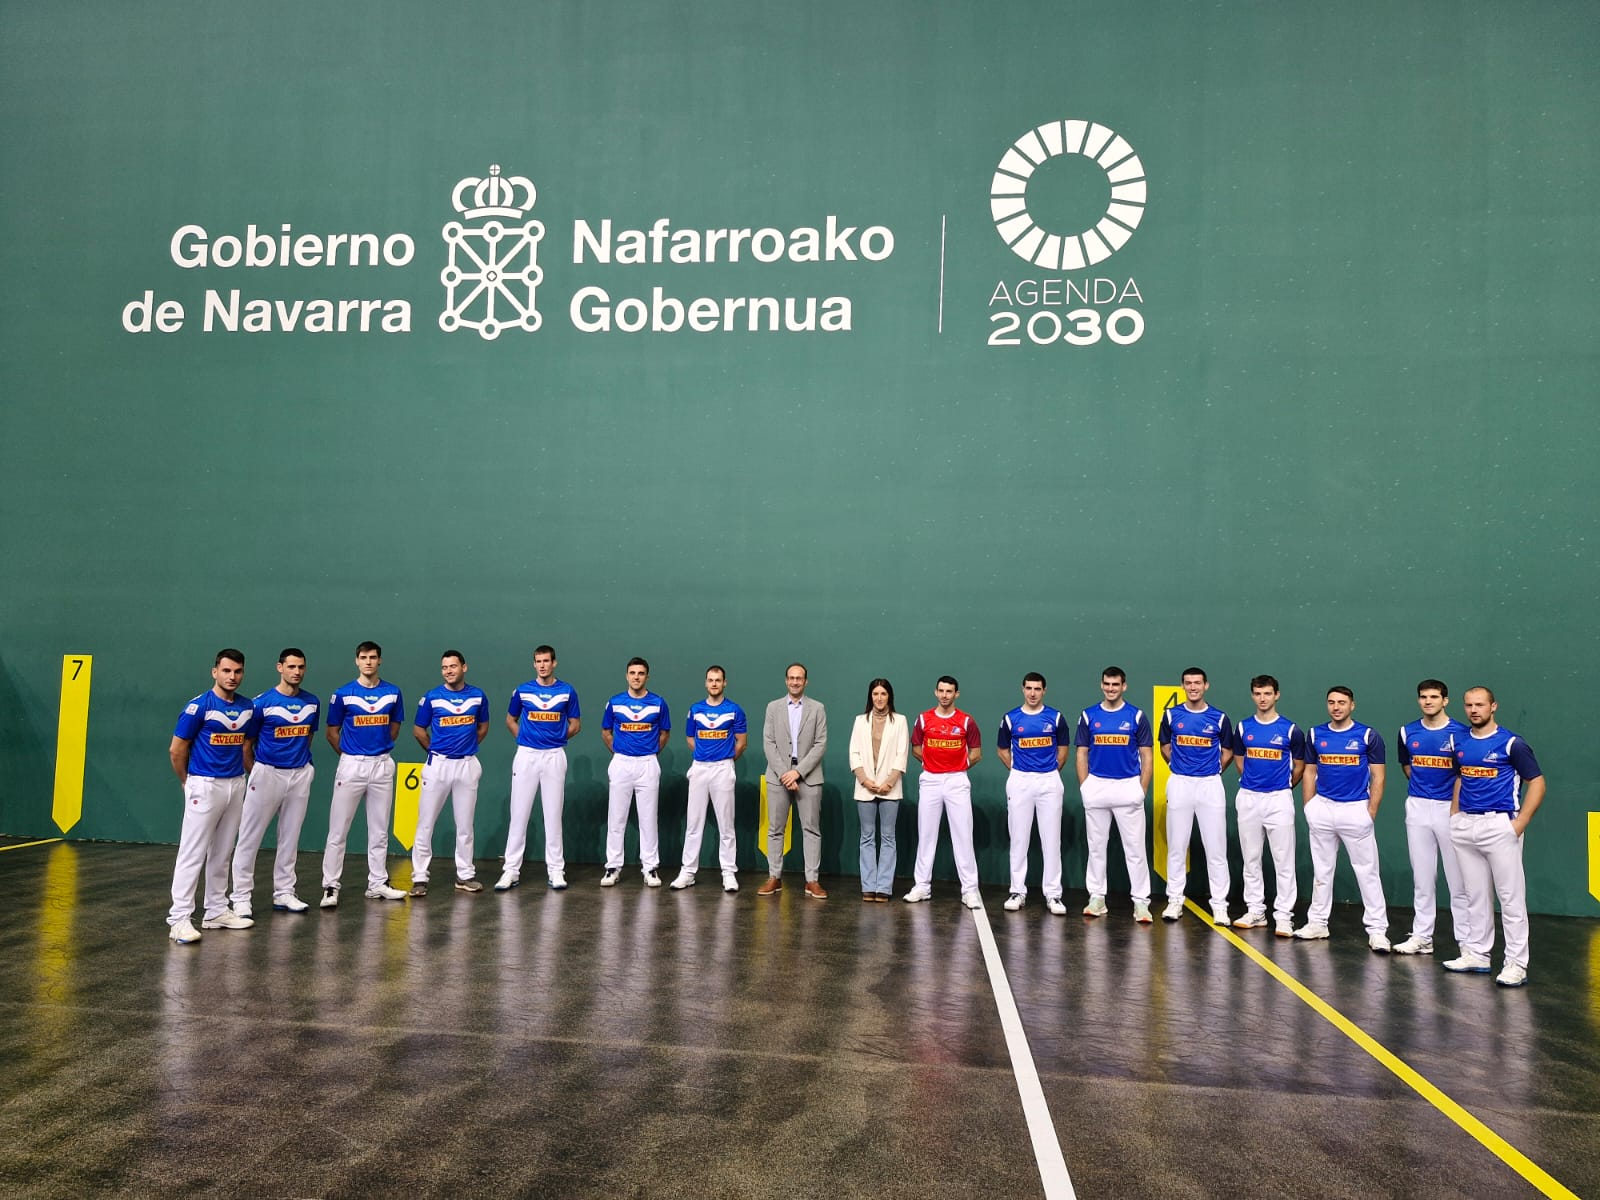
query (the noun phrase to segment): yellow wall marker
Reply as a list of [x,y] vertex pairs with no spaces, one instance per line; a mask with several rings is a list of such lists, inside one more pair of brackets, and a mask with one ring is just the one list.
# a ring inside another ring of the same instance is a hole
[[[758,852],[765,859],[768,853],[768,837],[769,821],[767,795],[767,778],[764,772],[759,779],[759,811],[756,838]],[[792,803],[785,824],[783,844],[783,851],[786,856],[791,849],[794,812]]]
[[393,815],[393,831],[396,838],[408,851],[413,847],[418,819],[422,765],[415,763],[397,763]]
[[63,658],[52,813],[53,821],[62,832],[70,831],[81,819],[85,768],[88,713],[92,672],[92,655],[74,654]]
[[1591,896],[1600,901],[1600,812],[1591,812],[1587,814],[1588,828],[1588,885]]
[[1167,859],[1168,853],[1166,813],[1166,792],[1171,773],[1168,765],[1161,755],[1158,734],[1165,710],[1183,703],[1183,691],[1179,685],[1159,685],[1153,688],[1151,710],[1147,713],[1153,743],[1153,770],[1151,790],[1153,847],[1151,865],[1164,881],[1167,876]]

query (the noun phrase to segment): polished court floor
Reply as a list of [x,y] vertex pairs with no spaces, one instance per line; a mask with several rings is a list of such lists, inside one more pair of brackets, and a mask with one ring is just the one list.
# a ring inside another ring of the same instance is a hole
[[[941,883],[931,904],[861,904],[854,879],[832,879],[827,903],[806,900],[795,883],[774,900],[719,891],[712,873],[687,893],[646,890],[631,867],[617,889],[599,889],[597,868],[576,868],[564,894],[534,885],[471,897],[444,886],[422,901],[368,902],[352,887],[337,910],[276,915],[259,887],[257,926],[179,948],[164,936],[173,848],[59,843],[0,850],[0,1189],[6,1196],[499,1197],[1031,1197],[1045,1194],[978,924],[988,922],[1075,1193],[1083,1197],[1517,1197],[1541,1191],[1444,1111],[1454,1102],[1489,1130],[1488,1139],[1579,1196],[1600,1195],[1600,922],[1535,917],[1531,985],[1519,991],[1442,971],[1437,960],[1372,956],[1353,908],[1336,908],[1332,942],[1299,944],[1256,930],[1225,935],[1191,914],[1175,925],[1136,926],[1123,899],[1105,919],[1053,918],[1036,903],[1011,915],[991,889],[976,920]],[[1437,1090],[1435,1104],[1240,948],[1254,948]],[[314,885],[320,856],[301,855],[301,877]],[[1410,914],[1395,909],[1391,933],[1404,935]]]

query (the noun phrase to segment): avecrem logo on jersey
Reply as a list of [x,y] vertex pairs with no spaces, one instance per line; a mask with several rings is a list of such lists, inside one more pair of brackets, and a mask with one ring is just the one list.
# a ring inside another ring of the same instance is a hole
[[1144,216],[1148,190],[1143,162],[1128,141],[1109,127],[1086,119],[1050,121],[1024,133],[1002,154],[990,182],[989,208],[998,238],[1034,271],[998,281],[989,295],[990,346],[1090,346],[1104,341],[1124,346],[1138,342],[1144,334],[1143,296],[1132,276],[1108,273],[1102,265],[1126,245]]
[[[585,334],[841,333],[854,328],[853,300],[840,292],[832,276],[888,259],[896,248],[893,230],[824,213],[813,226],[759,222],[710,228],[658,215],[638,226],[607,216],[578,216],[571,223],[571,265],[578,278],[564,284],[571,328]],[[411,333],[414,297],[424,294],[413,271],[435,269],[416,260],[418,243],[408,232],[323,232],[257,219],[224,228],[193,221],[176,225],[165,250],[174,267],[196,273],[204,286],[194,322],[195,302],[158,295],[153,287],[122,307],[122,327],[129,333],[174,333],[194,324],[204,333]],[[547,277],[538,257],[547,226],[532,213],[541,196],[532,179],[491,164],[487,174],[461,177],[448,192],[456,215],[441,226],[444,265],[436,277],[444,292],[437,326],[445,333],[472,332],[485,341],[538,332],[544,324],[538,302]],[[686,280],[707,265],[762,280],[742,295],[708,295]],[[776,270],[788,280],[819,278],[813,264],[821,265],[831,286],[814,294],[786,294],[766,280]],[[325,292],[370,277],[375,295],[334,297]]]

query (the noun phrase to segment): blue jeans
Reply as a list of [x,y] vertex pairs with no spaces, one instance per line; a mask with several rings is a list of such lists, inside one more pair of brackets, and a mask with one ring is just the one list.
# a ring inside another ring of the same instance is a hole
[[899,802],[895,800],[857,801],[860,830],[860,875],[863,894],[892,894],[897,855],[895,831]]

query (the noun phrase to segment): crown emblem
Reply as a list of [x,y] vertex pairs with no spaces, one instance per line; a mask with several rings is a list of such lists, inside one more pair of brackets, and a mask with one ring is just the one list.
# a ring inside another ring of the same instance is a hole
[[529,219],[537,194],[532,181],[522,176],[503,177],[500,164],[492,164],[487,178],[463,177],[452,191],[452,204],[463,219],[448,222],[442,231],[450,259],[439,277],[446,290],[446,304],[438,322],[445,333],[464,328],[477,331],[484,340],[493,340],[506,330],[536,331],[543,322],[536,306],[537,289],[544,275],[537,261],[537,247],[545,232],[542,222]]
[[[526,216],[535,204],[537,193],[532,181],[523,176],[502,177],[500,164],[491,164],[488,178],[467,177],[459,181],[452,194],[453,205],[467,220],[477,220],[491,216],[518,219]],[[516,203],[519,190],[524,198],[522,203]]]

